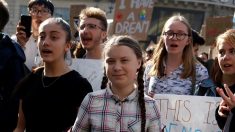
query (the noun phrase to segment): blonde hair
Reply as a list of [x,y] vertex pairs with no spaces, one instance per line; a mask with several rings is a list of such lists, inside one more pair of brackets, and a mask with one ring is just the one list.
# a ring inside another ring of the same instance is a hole
[[[226,31],[218,36],[217,35],[216,42],[216,48],[218,52],[219,49],[219,45],[223,43],[230,44],[234,49],[235,47],[235,29],[230,29]],[[222,80],[223,76],[223,73],[219,65],[218,59],[216,56],[215,61],[212,66],[211,76],[213,80],[216,84],[220,84]]]
[[[167,56],[167,51],[164,43],[163,36],[164,31],[165,33],[166,27],[166,26],[175,21],[179,21],[184,24],[188,29],[188,33],[190,38],[192,36],[192,32],[191,27],[186,18],[178,14],[179,15],[174,15],[168,19],[164,25],[159,42],[158,43],[156,46],[156,49],[154,50],[153,57],[152,61],[153,65],[151,69],[149,74],[150,76],[154,76],[163,77],[164,75],[164,64],[163,66],[164,57]],[[193,47],[192,40],[193,39],[189,38],[190,40],[188,45],[186,45],[183,51],[183,57],[182,55],[183,65],[183,70],[181,74],[181,78],[185,78],[184,79],[195,75],[195,59],[191,59],[194,58],[193,51]]]
[[230,44],[234,49],[235,47],[235,29],[230,29],[221,34],[216,38],[216,47],[218,51],[218,48],[219,44],[224,43]]

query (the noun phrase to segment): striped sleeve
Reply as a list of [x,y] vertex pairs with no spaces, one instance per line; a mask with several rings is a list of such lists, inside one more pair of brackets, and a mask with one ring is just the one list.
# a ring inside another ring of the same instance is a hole
[[79,108],[78,114],[77,115],[76,120],[72,129],[72,132],[85,132],[89,131],[90,127],[89,116],[89,109],[92,102],[92,97],[90,93],[88,93],[84,99],[80,107]]
[[161,132],[161,124],[160,113],[157,106],[157,102],[155,101],[151,101],[151,104],[149,101],[150,105],[149,103],[150,106],[151,116],[149,125],[147,129],[148,132]]

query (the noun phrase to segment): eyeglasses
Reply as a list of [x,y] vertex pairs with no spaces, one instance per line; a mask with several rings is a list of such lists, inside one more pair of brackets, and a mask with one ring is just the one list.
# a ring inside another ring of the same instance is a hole
[[89,24],[91,23],[87,24],[80,25],[79,30],[84,30],[86,26],[88,28],[86,29],[93,30],[99,28],[100,29],[104,31],[105,30],[101,27],[95,24]]
[[164,35],[168,38],[166,39],[173,39],[175,35],[176,37],[176,39],[179,40],[184,40],[187,35],[188,37],[191,36],[185,33],[180,33],[168,32],[164,32],[163,35]]
[[30,11],[30,13],[33,15],[37,15],[40,11],[41,15],[46,15],[50,13],[50,10],[46,8],[45,8],[41,10],[35,9],[37,8],[32,8]]

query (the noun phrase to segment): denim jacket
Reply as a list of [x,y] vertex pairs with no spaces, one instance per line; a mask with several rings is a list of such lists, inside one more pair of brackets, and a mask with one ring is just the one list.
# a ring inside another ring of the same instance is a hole
[[216,86],[210,78],[208,78],[201,81],[201,82],[196,85],[195,86],[194,95],[203,96],[209,96],[216,97]]

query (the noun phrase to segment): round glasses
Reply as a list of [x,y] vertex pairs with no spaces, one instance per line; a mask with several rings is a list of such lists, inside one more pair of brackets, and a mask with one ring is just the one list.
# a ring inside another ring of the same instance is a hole
[[46,8],[39,10],[35,8],[32,8],[30,11],[30,12],[32,15],[36,15],[40,13],[42,14],[40,15],[46,15],[50,13],[50,10]]
[[164,32],[163,35],[164,35],[168,38],[166,39],[173,39],[174,37],[175,36],[177,40],[184,40],[186,37],[187,35],[189,37],[191,35],[184,33],[180,33],[168,32]]

